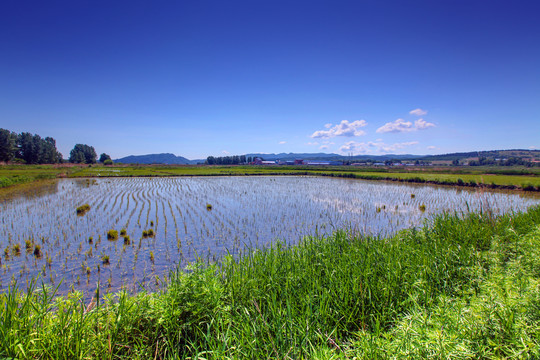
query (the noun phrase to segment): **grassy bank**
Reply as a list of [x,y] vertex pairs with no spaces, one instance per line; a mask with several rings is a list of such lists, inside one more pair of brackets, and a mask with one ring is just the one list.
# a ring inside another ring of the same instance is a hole
[[404,231],[389,239],[368,238],[340,231],[327,238],[307,238],[293,248],[279,242],[267,249],[247,253],[238,259],[226,258],[219,264],[194,264],[185,272],[173,272],[168,280],[168,288],[162,292],[133,295],[122,293],[85,304],[78,292],[56,299],[52,290],[40,286],[34,292],[20,293],[13,289],[0,297],[0,357],[73,359],[78,358],[280,358],[368,358],[471,358],[538,357],[540,328],[540,206],[525,213],[494,217],[490,213],[470,214],[463,218],[452,215],[439,215],[423,228]]

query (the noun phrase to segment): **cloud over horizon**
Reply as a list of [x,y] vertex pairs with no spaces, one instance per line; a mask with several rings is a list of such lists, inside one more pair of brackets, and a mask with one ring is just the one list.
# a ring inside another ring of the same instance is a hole
[[349,141],[339,148],[340,152],[345,153],[353,153],[354,155],[363,154],[370,152],[389,153],[394,152],[410,146],[416,145],[420,142],[416,141],[405,142],[390,144],[386,144],[383,142],[361,142]]
[[406,121],[401,118],[397,118],[394,122],[390,122],[380,127],[375,131],[378,133],[390,133],[409,132],[426,129],[431,127],[435,127],[435,124],[426,121],[422,119],[419,119],[414,122],[414,124],[410,121]]
[[349,137],[356,136],[361,136],[366,134],[366,132],[358,128],[365,127],[368,123],[364,120],[357,120],[350,122],[347,120],[342,120],[341,123],[334,126],[331,126],[334,124],[325,124],[325,128],[329,130],[319,130],[314,132],[311,136],[311,138],[331,138],[339,136],[345,136]]

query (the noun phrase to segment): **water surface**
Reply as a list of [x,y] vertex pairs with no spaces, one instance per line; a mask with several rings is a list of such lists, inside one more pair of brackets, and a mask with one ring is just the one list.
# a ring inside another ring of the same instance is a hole
[[[317,234],[324,235],[343,228],[366,234],[387,235],[401,229],[417,226],[434,214],[444,212],[490,211],[496,213],[525,210],[530,206],[540,203],[538,196],[522,194],[350,179],[319,177],[263,177],[122,178],[64,179],[48,184],[42,189],[0,200],[0,247],[1,251],[0,288],[4,290],[16,280],[21,287],[38,274],[48,284],[57,285],[62,293],[70,289],[95,290],[98,281],[104,289],[114,290],[124,286],[132,290],[155,289],[172,268],[200,258],[213,261],[228,253],[236,255],[244,249],[265,246],[277,239],[290,244],[298,242],[303,236]],[[127,244],[122,237],[113,241],[107,239],[107,231],[126,229],[131,241]],[[90,205],[90,211],[83,216],[77,216],[75,208],[86,203]],[[155,237],[143,237],[142,232],[151,229],[155,232]],[[41,256],[34,256],[35,245],[41,246]],[[109,265],[102,260],[109,256]],[[26,250],[26,241],[32,246]]]

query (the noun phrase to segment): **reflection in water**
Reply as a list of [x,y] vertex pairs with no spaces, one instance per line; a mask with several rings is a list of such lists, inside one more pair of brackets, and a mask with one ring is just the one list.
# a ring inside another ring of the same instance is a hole
[[44,180],[36,182],[21,185],[14,187],[9,187],[4,189],[0,189],[0,206],[7,201],[13,201],[19,199],[29,200],[33,198],[57,193],[59,184],[57,180]]
[[[539,202],[539,197],[466,189],[331,178],[302,177],[195,177],[191,178],[163,178],[67,179],[46,183],[41,187],[4,198],[0,201],[0,249],[1,253],[0,288],[5,289],[15,280],[22,286],[38,274],[45,283],[57,285],[61,282],[59,289],[64,292],[70,289],[86,289],[89,297],[99,281],[103,288],[113,290],[123,286],[131,290],[154,289],[168,275],[168,271],[198,258],[213,261],[228,253],[236,256],[247,248],[266,246],[277,238],[289,244],[298,242],[303,236],[317,234],[326,235],[339,228],[347,228],[361,233],[383,235],[408,227],[417,226],[434,214],[444,211],[461,212],[481,210],[499,213],[524,209]],[[107,231],[116,230],[120,235],[122,228],[130,238],[107,239]],[[91,209],[82,216],[77,216],[76,208],[87,203]],[[143,231],[155,231],[155,236],[143,236]],[[39,256],[34,255],[37,246]]]

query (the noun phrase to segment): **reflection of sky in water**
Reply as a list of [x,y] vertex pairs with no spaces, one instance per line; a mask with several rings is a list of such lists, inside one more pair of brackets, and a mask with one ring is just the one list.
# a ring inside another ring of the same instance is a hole
[[[130,286],[139,283],[147,287],[155,286],[155,277],[167,275],[169,269],[197,258],[213,260],[227,253],[237,254],[247,247],[264,246],[276,239],[295,244],[303,235],[328,234],[338,228],[347,228],[365,233],[386,234],[405,228],[419,225],[433,214],[445,211],[489,210],[497,213],[524,209],[540,202],[538,197],[498,192],[482,192],[455,188],[331,178],[302,177],[194,177],[190,178],[163,178],[65,179],[21,196],[0,200],[0,251],[19,243],[23,251],[19,256],[12,254],[6,259],[3,255],[0,276],[1,286],[4,290],[13,279],[23,282],[39,273],[46,281],[55,284],[64,279],[60,288],[95,288],[97,282],[116,288],[123,285]],[[108,242],[106,235],[108,229],[126,229],[132,243],[124,245],[123,239]],[[42,246],[43,257],[37,259],[25,250],[25,243],[28,239]],[[76,216],[75,208],[87,202],[92,209],[83,217]],[[157,235],[153,238],[142,238],[142,231],[153,227]],[[110,265],[104,265],[101,260],[104,255],[110,256]],[[206,204],[212,204],[212,210],[207,210]],[[425,205],[426,211],[420,211],[420,205]]]

